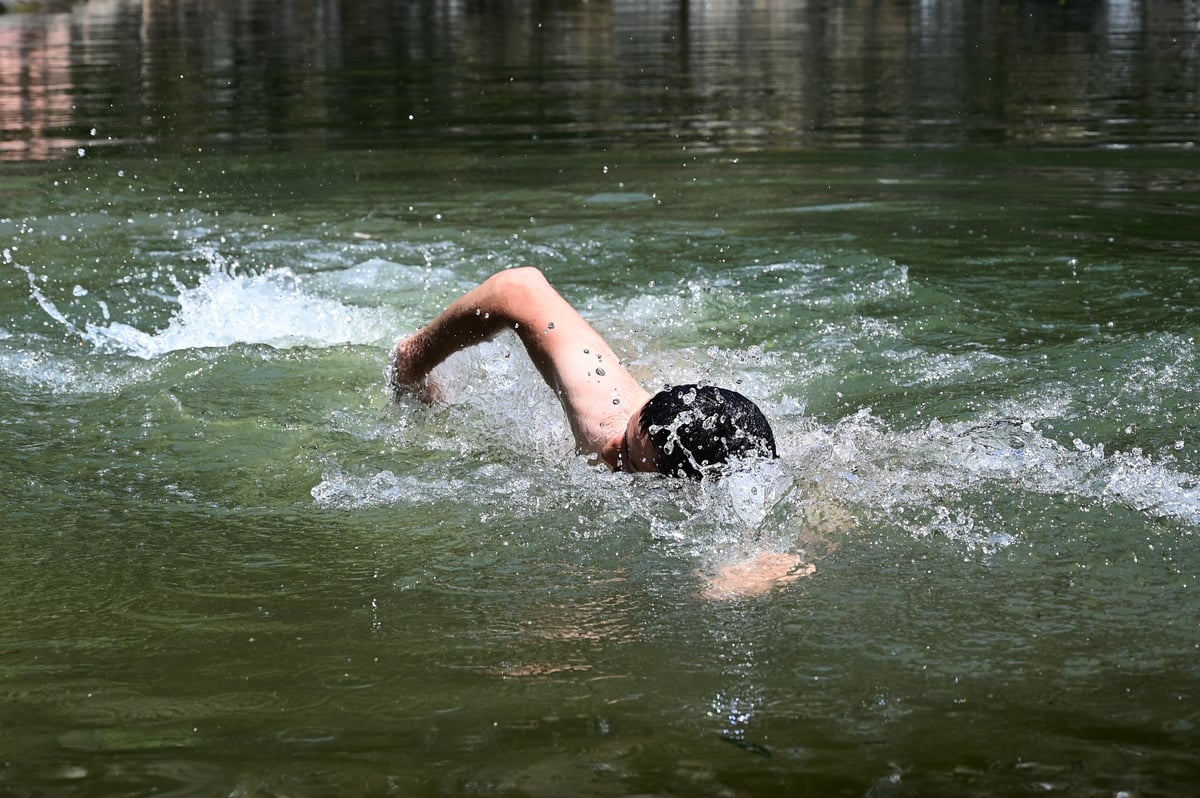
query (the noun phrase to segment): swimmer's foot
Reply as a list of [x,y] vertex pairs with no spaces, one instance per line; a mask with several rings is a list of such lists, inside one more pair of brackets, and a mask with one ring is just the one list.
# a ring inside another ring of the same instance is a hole
[[814,564],[804,562],[798,555],[788,553],[764,552],[743,560],[723,565],[712,575],[708,577],[708,582],[700,594],[705,599],[720,601],[759,596],[768,592],[775,587],[788,584],[802,577],[810,575],[816,571]]

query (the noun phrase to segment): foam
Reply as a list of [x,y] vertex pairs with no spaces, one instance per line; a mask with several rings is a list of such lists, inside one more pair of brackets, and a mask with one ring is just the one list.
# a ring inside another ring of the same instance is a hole
[[1082,443],[1068,448],[1037,430],[1032,422],[1000,418],[944,424],[935,420],[921,430],[893,431],[866,409],[839,422],[831,429],[817,431],[804,452],[788,441],[789,455],[814,463],[813,472],[835,487],[832,495],[856,508],[861,515],[900,526],[915,537],[941,535],[959,542],[969,549],[991,551],[1017,541],[1020,535],[989,507],[997,494],[1009,493],[1067,497],[1083,503],[1116,503],[1146,515],[1193,525],[1200,524],[1200,479],[1137,452],[1106,454],[1103,447]]
[[304,280],[288,268],[275,268],[260,274],[238,274],[215,255],[211,255],[213,268],[192,288],[176,282],[178,307],[165,329],[148,332],[118,321],[105,324],[87,323],[81,335],[103,353],[122,353],[148,359],[179,350],[211,347],[222,348],[240,344],[263,344],[279,348],[381,343],[389,335],[384,315],[308,292]]

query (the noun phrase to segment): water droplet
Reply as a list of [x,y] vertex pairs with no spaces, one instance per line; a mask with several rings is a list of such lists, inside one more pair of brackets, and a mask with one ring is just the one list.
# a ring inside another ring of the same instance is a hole
[[549,322],[547,326],[547,330],[551,330],[555,329],[555,323],[553,322]]
[[604,369],[598,367],[595,371],[598,376],[605,376],[606,373]]
[[621,400],[619,398],[615,398],[611,401],[613,405],[619,405]]

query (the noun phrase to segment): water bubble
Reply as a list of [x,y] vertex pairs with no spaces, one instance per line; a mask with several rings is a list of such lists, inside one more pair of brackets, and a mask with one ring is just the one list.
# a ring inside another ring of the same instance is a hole
[[72,292],[75,297],[83,297],[88,295],[88,290],[81,285],[76,284],[74,287]]

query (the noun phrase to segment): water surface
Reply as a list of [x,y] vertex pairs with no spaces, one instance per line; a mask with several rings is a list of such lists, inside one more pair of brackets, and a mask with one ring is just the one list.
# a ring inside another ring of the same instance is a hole
[[[1194,3],[793,4],[363,5],[96,2],[0,17],[0,107],[5,108],[0,193],[0,483],[6,574],[0,581],[0,783],[13,794],[365,795],[946,794],[1190,795],[1200,777],[1196,705],[1200,499],[1196,132],[1197,8]],[[712,485],[603,473],[576,456],[562,413],[513,338],[503,338],[445,364],[446,404],[390,403],[382,385],[387,346],[496,269],[537,263],[651,386],[700,379],[737,387],[761,403],[777,429],[782,461]],[[708,578],[727,562],[773,550],[803,554],[816,572],[760,598],[715,602],[702,596]]]

